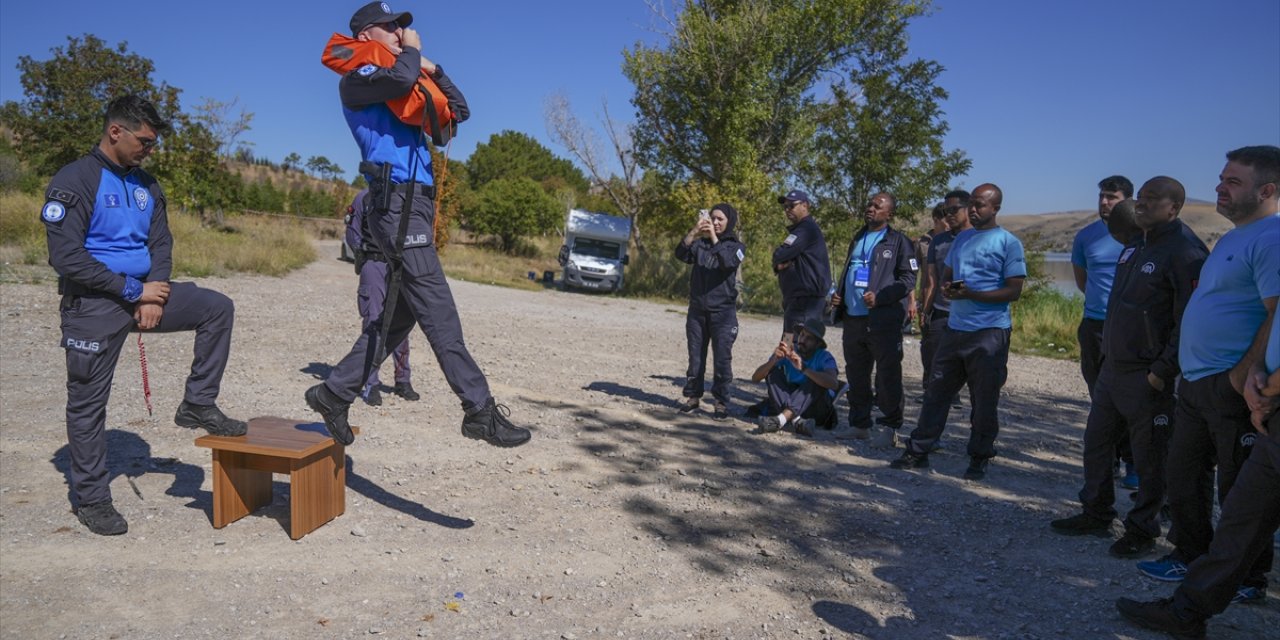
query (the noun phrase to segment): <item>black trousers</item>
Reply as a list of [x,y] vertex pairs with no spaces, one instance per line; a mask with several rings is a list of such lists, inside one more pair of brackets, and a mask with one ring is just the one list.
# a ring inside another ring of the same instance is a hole
[[[466,347],[456,306],[444,274],[434,245],[405,248],[401,291],[395,309],[384,309],[383,313],[393,313],[387,339],[388,346],[402,343],[416,324],[423,330],[446,380],[465,411],[484,406],[491,397],[486,378]],[[346,402],[352,402],[363,387],[366,362],[374,360],[378,335],[382,321],[382,313],[368,325],[349,352],[334,368],[325,383],[329,390]],[[433,219],[433,203],[424,194],[413,199],[413,215]],[[397,194],[392,200],[392,209],[399,212],[401,195]],[[371,369],[377,369],[383,362],[370,362]],[[389,239],[381,238],[378,245],[387,246]]]
[[[1167,496],[1172,522],[1168,540],[1175,545],[1174,556],[1188,564],[1206,553],[1215,537],[1211,519],[1214,502],[1214,468],[1217,472],[1217,496],[1219,504],[1225,505],[1234,489],[1240,471],[1251,451],[1258,435],[1249,422],[1249,411],[1243,398],[1231,385],[1226,371],[1193,381],[1183,381],[1179,388],[1174,430],[1170,441],[1166,469]],[[1265,573],[1272,567],[1274,551],[1269,544],[1259,555],[1242,582],[1250,586],[1266,587]]]
[[808,379],[798,385],[791,383],[780,367],[775,367],[766,379],[767,393],[773,409],[779,412],[785,409],[791,409],[794,418],[809,418],[814,420],[817,425],[829,428],[836,424],[837,416],[829,391]]
[[[1085,381],[1090,394],[1092,395],[1104,360],[1102,346],[1104,320],[1084,318],[1078,328],[1077,335],[1080,352],[1080,363],[1082,375]],[[1114,457],[1129,463],[1135,463],[1127,430],[1122,429],[1120,437],[1116,444]],[[1139,478],[1145,477],[1139,472]]]
[[687,380],[683,390],[684,397],[699,398],[704,394],[707,350],[710,345],[713,354],[714,370],[711,393],[718,402],[728,405],[731,397],[733,377],[732,368],[732,349],[738,333],[738,324],[735,307],[713,311],[690,307],[687,314],[686,332],[689,362],[686,375]]
[[[67,394],[66,419],[70,458],[71,499],[74,507],[111,499],[105,437],[106,411],[118,358],[129,334],[136,326],[133,314],[136,306],[113,296],[64,296],[61,306],[61,327],[67,367]],[[188,283],[173,282],[159,326],[148,332],[161,333],[195,330],[193,362],[186,383],[184,400],[192,404],[207,405],[215,403],[228,359],[234,318],[234,304],[226,295]]]
[[920,350],[923,372],[922,385],[927,386],[936,352],[943,333],[948,329],[947,324],[949,316],[949,312],[933,310],[922,325],[921,332]]
[[907,446],[913,454],[922,455],[931,450],[944,431],[952,399],[967,382],[970,390],[972,428],[968,448],[968,456],[980,458],[990,458],[996,455],[994,443],[998,433],[998,404],[1000,391],[1006,381],[1010,334],[1010,329],[991,328],[975,331],[960,331],[948,329],[940,342],[916,428],[911,433]]
[[1113,470],[1116,444],[1125,433],[1133,444],[1132,453],[1141,482],[1136,501],[1124,520],[1126,529],[1151,538],[1159,537],[1161,530],[1159,514],[1165,498],[1165,459],[1174,416],[1174,397],[1171,388],[1159,392],[1150,385],[1145,371],[1118,372],[1104,363],[1092,393],[1092,402],[1084,438],[1084,484],[1079,496],[1084,512],[1097,518],[1109,520],[1116,515]]
[[872,375],[873,367],[875,371],[874,385],[875,401],[883,413],[880,423],[896,429],[902,425],[904,406],[902,372],[903,340],[900,328],[872,329],[867,316],[845,316],[842,340],[849,389],[847,394],[850,408],[848,422],[851,427],[870,428],[873,402]]
[[1197,617],[1207,617],[1221,612],[1228,606],[1239,585],[1256,577],[1256,569],[1266,556],[1274,551],[1273,540],[1280,523],[1280,412],[1272,415],[1268,423],[1269,436],[1258,436],[1251,454],[1244,463],[1222,509],[1218,526],[1207,552],[1190,564],[1185,579],[1174,594],[1174,606]]

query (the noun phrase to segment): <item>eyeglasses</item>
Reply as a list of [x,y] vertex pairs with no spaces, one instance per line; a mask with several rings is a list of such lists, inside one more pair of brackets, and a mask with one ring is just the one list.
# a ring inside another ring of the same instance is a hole
[[144,149],[150,149],[155,147],[159,143],[159,139],[154,137],[149,137],[145,138],[137,135],[137,133],[121,125],[121,130],[130,133],[139,143]]
[[968,207],[961,205],[956,205],[952,206],[946,207],[943,210],[944,214],[948,215],[952,215],[959,212],[967,209]]
[[789,211],[793,209],[797,206],[803,202],[801,201],[791,201],[793,202],[788,202],[784,204],[784,210]]
[[370,26],[373,27],[377,27],[382,29],[390,33],[393,33],[401,27],[397,21],[391,21],[393,22],[377,23]]

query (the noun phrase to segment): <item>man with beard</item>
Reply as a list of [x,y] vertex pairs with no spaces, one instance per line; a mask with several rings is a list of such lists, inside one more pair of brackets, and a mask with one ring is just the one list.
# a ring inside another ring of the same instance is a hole
[[1111,555],[1128,558],[1150,552],[1161,533],[1159,513],[1164,501],[1164,459],[1174,411],[1173,385],[1179,371],[1177,358],[1180,321],[1209,250],[1178,218],[1186,197],[1182,184],[1169,177],[1156,177],[1142,185],[1135,208],[1135,219],[1144,236],[1121,251],[1106,311],[1102,345],[1102,367],[1091,393],[1092,402],[1084,438],[1084,485],[1079,494],[1083,513],[1051,522],[1053,531],[1067,535],[1109,535],[1114,509],[1115,493],[1112,474],[1115,447],[1122,434],[1128,433],[1141,482],[1134,505],[1125,518],[1125,534],[1110,547]]
[[835,425],[837,418],[832,396],[839,388],[838,367],[824,340],[825,325],[819,317],[811,317],[791,329],[795,334],[794,343],[780,342],[769,359],[754,371],[751,378],[753,382],[767,381],[768,407],[757,423],[761,433],[776,432],[790,425],[801,435],[812,435],[814,425],[830,428]]
[[[1199,281],[1184,314],[1178,355],[1184,381],[1179,386],[1174,429],[1167,456],[1167,494],[1170,512],[1172,553],[1158,560],[1138,563],[1139,571],[1155,580],[1175,582],[1185,579],[1188,565],[1207,552],[1212,541],[1213,474],[1216,469],[1218,503],[1226,505],[1238,474],[1257,437],[1250,423],[1250,409],[1243,395],[1248,371],[1262,358],[1280,290],[1280,219],[1277,215],[1277,187],[1280,182],[1280,147],[1254,145],[1229,152],[1217,189],[1217,211],[1235,225],[1218,242],[1204,264]],[[1266,544],[1243,579],[1234,601],[1260,601],[1265,598],[1266,577],[1273,560],[1273,547]]]
[[891,193],[878,193],[871,198],[864,211],[865,224],[851,240],[843,273],[832,301],[835,322],[843,321],[843,346],[849,387],[848,396],[850,408],[847,427],[835,433],[836,438],[868,438],[872,422],[872,369],[875,369],[874,389],[875,401],[884,415],[876,421],[883,427],[872,445],[881,448],[896,447],[897,431],[902,425],[904,408],[902,375],[903,341],[901,329],[906,313],[902,300],[914,287],[918,265],[911,240],[888,224],[896,209],[896,199]]
[[972,429],[967,451],[971,460],[963,478],[970,480],[984,479],[990,458],[996,455],[994,443],[998,433],[998,405],[1000,391],[1006,381],[1011,323],[1009,304],[1019,298],[1027,274],[1023,245],[1014,235],[996,225],[996,217],[1002,202],[1002,191],[995,184],[982,184],[972,192],[967,214],[974,228],[961,232],[955,240],[942,275],[944,296],[953,302],[947,330],[940,343],[916,428],[911,434],[902,457],[890,463],[894,469],[927,468],[929,455],[945,428],[951,398],[967,383],[970,388],[973,407],[971,415]]

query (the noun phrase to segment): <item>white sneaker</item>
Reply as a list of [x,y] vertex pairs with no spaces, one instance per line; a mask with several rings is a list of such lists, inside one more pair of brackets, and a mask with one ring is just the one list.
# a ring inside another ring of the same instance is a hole
[[896,448],[898,437],[897,430],[887,427],[879,426],[874,429],[875,431],[871,446],[878,449],[891,449]]
[[836,429],[832,432],[834,438],[848,440],[852,439],[863,440],[870,438],[870,429],[854,427],[850,425],[846,425]]

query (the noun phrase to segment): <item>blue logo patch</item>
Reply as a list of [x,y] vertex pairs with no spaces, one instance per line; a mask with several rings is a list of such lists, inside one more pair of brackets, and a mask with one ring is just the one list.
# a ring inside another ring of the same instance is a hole
[[357,73],[362,76],[369,76],[379,69],[377,66],[372,64],[367,64],[357,69]]
[[120,207],[120,200],[118,194],[110,193],[104,195],[105,201],[105,206],[111,208],[116,208]]
[[133,196],[139,208],[140,209],[145,210],[149,202],[150,195],[148,191],[141,187],[136,187],[133,192]]
[[61,221],[65,216],[65,208],[61,203],[52,201],[45,204],[41,215],[43,220],[47,222],[53,223]]

